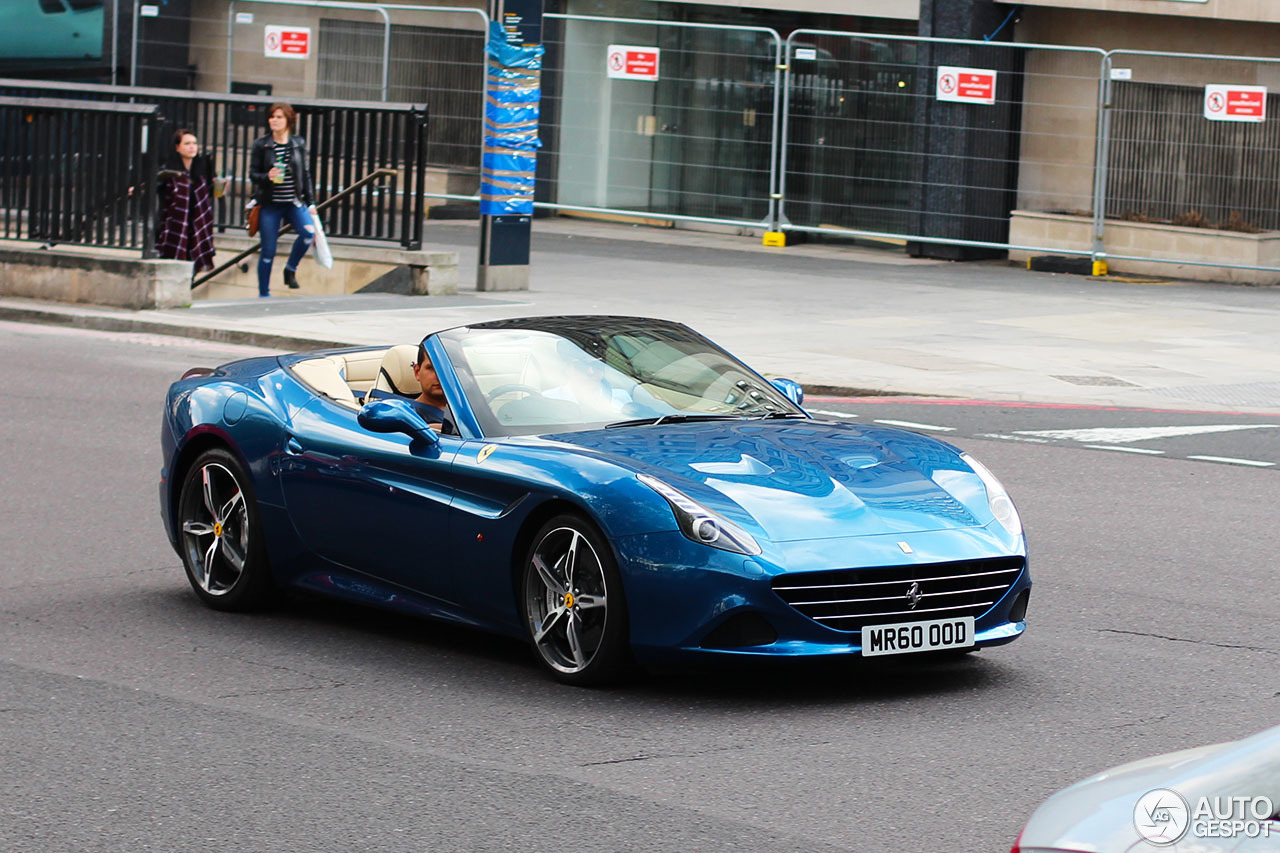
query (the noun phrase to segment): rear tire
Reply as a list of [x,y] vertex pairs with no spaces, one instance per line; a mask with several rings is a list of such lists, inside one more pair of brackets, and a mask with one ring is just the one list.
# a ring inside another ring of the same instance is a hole
[[204,604],[217,610],[240,611],[260,608],[272,600],[275,589],[270,574],[255,495],[250,478],[237,458],[227,450],[216,448],[203,452],[185,474],[179,498],[177,532],[185,570],[193,589]]
[[554,517],[539,530],[524,561],[520,598],[527,635],[538,659],[559,681],[578,686],[599,685],[618,681],[630,670],[629,627],[621,579],[610,547],[593,525],[579,515],[569,514]]

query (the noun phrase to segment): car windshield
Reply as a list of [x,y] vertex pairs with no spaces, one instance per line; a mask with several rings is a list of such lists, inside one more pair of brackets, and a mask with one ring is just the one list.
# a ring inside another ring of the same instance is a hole
[[687,327],[673,323],[616,318],[542,318],[537,321],[507,321],[445,331],[439,334],[484,433],[493,436],[570,432],[605,427],[629,428],[677,421],[805,415],[766,380]]

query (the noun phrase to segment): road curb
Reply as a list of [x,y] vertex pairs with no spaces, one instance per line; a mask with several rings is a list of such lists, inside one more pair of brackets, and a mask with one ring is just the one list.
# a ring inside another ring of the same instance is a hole
[[305,338],[261,332],[228,329],[145,320],[134,317],[116,317],[100,314],[86,314],[4,305],[0,305],[0,320],[36,323],[102,331],[160,334],[216,342],[276,349],[297,350],[357,346],[349,342]]

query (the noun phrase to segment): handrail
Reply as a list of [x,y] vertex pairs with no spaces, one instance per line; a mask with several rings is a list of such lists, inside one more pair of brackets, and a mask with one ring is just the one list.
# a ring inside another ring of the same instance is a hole
[[[374,181],[398,175],[398,170],[387,168],[379,168],[316,206],[318,212]],[[192,289],[210,280],[230,267],[235,266],[243,259],[261,248],[261,240],[254,245],[238,254],[232,259],[198,278],[193,277],[191,285]],[[280,227],[280,233],[285,233],[293,230],[291,224],[286,222]]]

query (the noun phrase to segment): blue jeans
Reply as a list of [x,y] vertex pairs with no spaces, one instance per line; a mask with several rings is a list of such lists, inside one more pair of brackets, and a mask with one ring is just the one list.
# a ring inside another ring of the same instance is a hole
[[271,271],[277,248],[279,232],[282,220],[286,217],[298,235],[293,245],[286,267],[289,271],[295,271],[299,263],[314,240],[314,234],[309,229],[313,224],[308,210],[299,204],[272,203],[262,206],[259,215],[259,235],[261,239],[261,252],[258,264],[258,274],[260,295],[269,295]]

